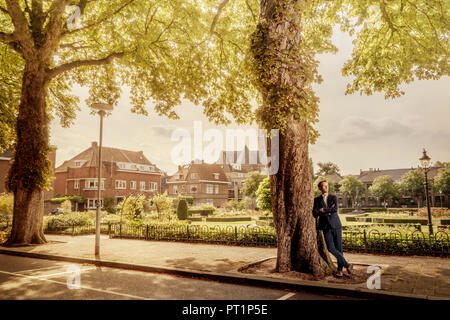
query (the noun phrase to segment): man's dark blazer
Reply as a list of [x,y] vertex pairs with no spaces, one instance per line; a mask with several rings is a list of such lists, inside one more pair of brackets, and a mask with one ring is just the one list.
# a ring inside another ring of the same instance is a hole
[[[342,227],[338,214],[338,200],[337,196],[332,194],[328,194],[327,201],[327,205],[325,208],[325,203],[322,195],[319,196],[314,199],[313,214],[314,217],[319,217],[318,229],[323,230],[330,229],[328,228],[338,229]],[[318,211],[321,208],[323,208],[323,212]]]

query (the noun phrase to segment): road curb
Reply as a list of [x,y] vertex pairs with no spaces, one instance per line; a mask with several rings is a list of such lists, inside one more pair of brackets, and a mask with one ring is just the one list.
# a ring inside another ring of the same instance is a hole
[[299,291],[304,291],[321,294],[337,295],[342,296],[357,298],[380,300],[439,300],[448,298],[432,296],[403,293],[381,292],[373,290],[360,288],[348,288],[342,285],[334,284],[318,284],[313,281],[300,280],[276,279],[252,275],[246,275],[227,273],[219,273],[204,271],[199,271],[173,268],[167,267],[142,265],[119,262],[104,260],[99,260],[84,258],[25,252],[0,248],[0,254],[10,255],[24,257],[77,263],[130,270],[174,275],[183,277],[203,279],[221,282],[246,285],[278,289],[285,289]]

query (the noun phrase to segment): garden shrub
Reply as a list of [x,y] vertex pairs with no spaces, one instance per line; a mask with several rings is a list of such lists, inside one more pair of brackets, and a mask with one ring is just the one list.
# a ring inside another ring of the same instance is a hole
[[188,211],[187,201],[183,199],[180,199],[178,203],[177,212],[177,216],[179,220],[185,220],[187,219]]

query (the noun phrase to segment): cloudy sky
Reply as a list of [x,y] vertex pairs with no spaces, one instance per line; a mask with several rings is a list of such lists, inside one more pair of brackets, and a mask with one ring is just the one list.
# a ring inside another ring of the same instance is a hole
[[[314,88],[321,100],[320,105],[320,121],[316,127],[321,135],[310,150],[314,163],[332,161],[340,167],[342,174],[359,174],[360,169],[376,168],[385,169],[416,167],[424,146],[433,160],[450,161],[450,81],[448,77],[435,81],[417,81],[405,86],[406,94],[400,98],[393,100],[385,100],[383,94],[375,94],[371,96],[345,95],[346,80],[341,74],[341,66],[349,58],[351,51],[351,39],[345,33],[335,32],[334,41],[340,51],[335,55],[320,55],[320,72],[325,80]],[[113,147],[136,151],[142,150],[149,160],[170,174],[175,173],[178,163],[171,158],[172,151],[180,146],[180,142],[170,140],[175,129],[183,129],[194,133],[194,121],[201,121],[203,132],[208,129],[217,129],[225,135],[226,129],[235,128],[247,129],[252,127],[232,125],[227,128],[210,123],[202,113],[202,107],[186,101],[175,109],[180,116],[181,120],[172,120],[160,117],[154,112],[150,112],[148,117],[132,114],[130,110],[128,90],[124,89],[120,103],[111,116],[104,120],[103,146]],[[99,118],[91,115],[84,101],[88,95],[88,88],[74,87],[73,92],[79,96],[83,104],[74,125],[69,128],[62,128],[56,118],[51,124],[51,143],[57,146],[57,166],[89,147],[92,141],[97,141],[99,133]]]

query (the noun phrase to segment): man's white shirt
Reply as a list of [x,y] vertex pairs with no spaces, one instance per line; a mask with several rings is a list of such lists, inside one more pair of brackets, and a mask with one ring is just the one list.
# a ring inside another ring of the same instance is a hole
[[325,207],[327,207],[327,201],[328,193],[324,193],[326,194],[322,194],[323,199],[325,203]]

